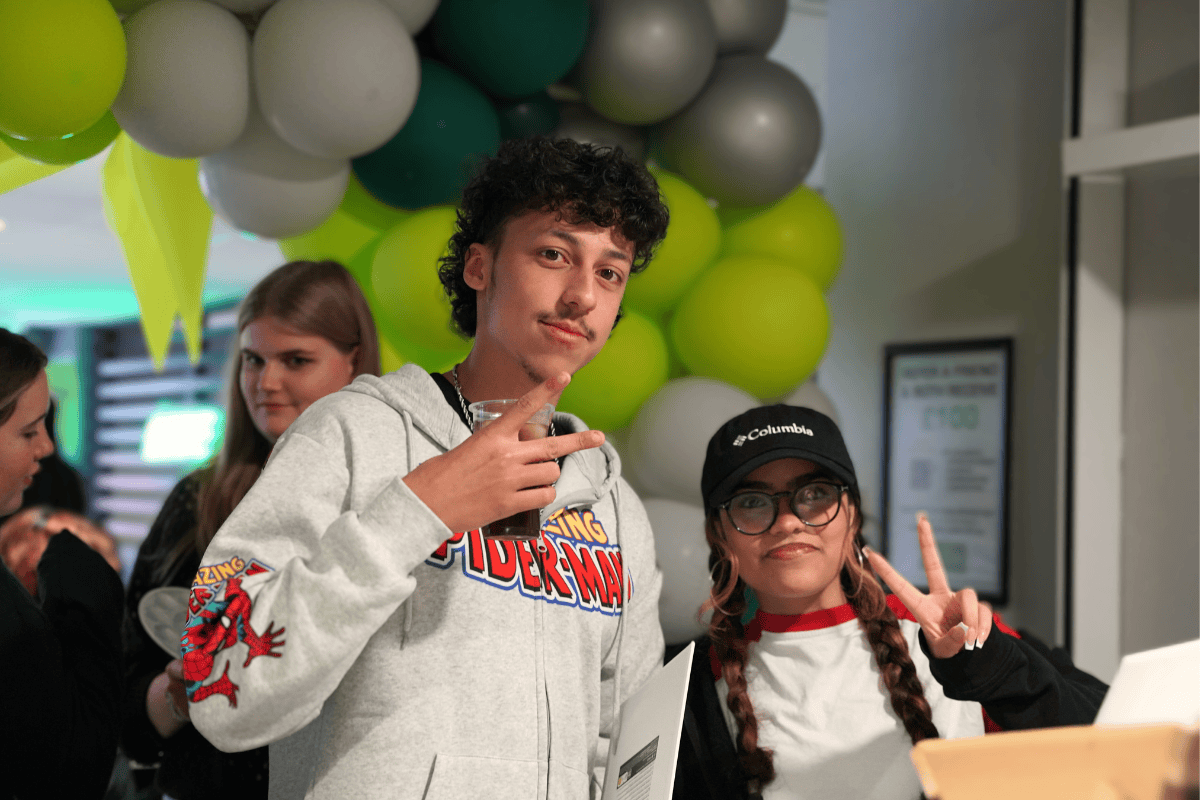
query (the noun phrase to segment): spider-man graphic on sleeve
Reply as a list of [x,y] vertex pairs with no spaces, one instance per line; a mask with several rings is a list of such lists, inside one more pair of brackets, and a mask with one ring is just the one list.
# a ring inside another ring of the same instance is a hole
[[209,684],[204,684],[213,671],[216,653],[242,642],[250,648],[242,667],[248,667],[254,658],[264,655],[279,658],[281,653],[275,651],[286,643],[283,639],[275,641],[286,629],[274,630],[274,622],[269,623],[265,632],[259,635],[251,625],[252,601],[241,585],[244,575],[225,580],[223,596],[217,599],[221,586],[194,586],[189,601],[189,616],[182,636],[183,654],[183,670],[189,701],[195,703],[217,694],[226,695],[231,706],[237,707],[237,687],[228,676],[228,662],[220,678]]

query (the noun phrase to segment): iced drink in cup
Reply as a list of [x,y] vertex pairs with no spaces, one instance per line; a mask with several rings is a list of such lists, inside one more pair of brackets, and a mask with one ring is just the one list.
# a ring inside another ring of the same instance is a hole
[[[534,540],[540,537],[540,509],[535,508],[513,514],[482,527],[483,538],[513,540]],[[472,402],[469,407],[473,422],[472,431],[480,431],[518,403],[515,399]],[[533,414],[520,430],[519,437],[521,441],[546,438],[555,406],[546,403],[542,408]]]

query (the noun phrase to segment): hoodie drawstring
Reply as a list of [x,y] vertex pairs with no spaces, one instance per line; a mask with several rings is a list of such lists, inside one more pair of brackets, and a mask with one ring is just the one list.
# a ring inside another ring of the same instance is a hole
[[[619,730],[621,699],[621,684],[622,648],[626,631],[625,614],[631,593],[627,589],[631,584],[630,576],[624,566],[625,560],[622,555],[622,571],[625,579],[621,582],[622,599],[618,622],[615,677],[614,682],[613,707],[613,736]],[[619,479],[614,485],[613,495],[614,503],[614,539],[619,551],[620,549],[621,512],[620,483]]]
[[[414,447],[414,442],[416,435],[411,414],[408,409],[400,409],[399,413],[405,426],[405,433],[407,464],[410,471],[416,467],[416,457]],[[416,593],[415,591],[405,599],[403,605],[405,610],[400,643],[400,648],[404,647],[408,639],[414,623],[414,608]]]

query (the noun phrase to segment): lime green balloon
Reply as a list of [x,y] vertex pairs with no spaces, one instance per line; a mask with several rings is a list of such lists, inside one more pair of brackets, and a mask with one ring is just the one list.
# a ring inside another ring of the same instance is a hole
[[661,314],[673,308],[691,283],[716,256],[721,242],[721,228],[717,216],[703,196],[678,176],[662,170],[653,170],[670,213],[670,223],[665,237],[648,268],[630,279],[624,298],[626,304],[632,308],[653,315]]
[[118,15],[108,0],[0,0],[0,125],[0,132],[29,140],[53,140],[81,132],[95,124],[114,102],[122,83],[126,64],[126,42]]
[[356,218],[338,210],[319,226],[308,232],[298,236],[285,238],[278,241],[281,252],[288,260],[333,260],[345,264],[369,242],[379,238],[381,231],[363,223]]
[[435,372],[442,373],[450,371],[455,365],[462,362],[466,357],[469,351],[469,346],[450,351],[437,351],[425,349],[409,342],[392,340],[404,355],[406,362],[416,364],[429,372]]
[[763,399],[779,397],[811,375],[824,352],[829,336],[829,314],[821,291],[811,278],[790,264],[759,256],[728,256],[717,261],[688,291],[671,321],[670,336],[676,351],[691,373],[727,382]]
[[393,321],[393,317],[375,294],[371,279],[375,255],[384,237],[380,235],[365,245],[344,263],[360,286],[371,310],[379,341],[382,372],[392,372],[407,363],[415,363],[432,372],[445,372],[465,357],[465,343],[450,351],[433,351],[424,349],[406,340],[402,332],[398,331]]
[[721,255],[747,254],[760,255],[793,264],[811,277],[823,291],[828,289],[836,276],[843,257],[843,238],[840,226],[832,209],[822,196],[807,186],[801,186],[775,204],[758,209],[736,209],[725,212],[722,217],[726,220]]
[[0,132],[0,139],[13,151],[39,163],[55,165],[70,165],[83,161],[100,153],[113,142],[121,130],[111,111],[106,111],[99,121],[79,133],[59,139],[47,140],[29,140],[12,137]]
[[386,374],[395,371],[409,361],[386,337],[379,335],[379,345],[381,365],[381,373]]
[[344,197],[339,210],[353,217],[364,224],[382,231],[386,230],[412,215],[410,211],[390,206],[378,200],[368,193],[356,176],[351,174]]
[[374,256],[384,235],[380,234],[363,245],[351,256],[343,262],[354,277],[369,301],[373,298],[373,289],[371,283],[371,278]]
[[156,0],[110,0],[111,4],[118,13],[122,15],[127,15],[135,12]]
[[439,260],[445,254],[455,226],[456,212],[452,206],[436,206],[421,211],[392,227],[381,240],[373,258],[371,283],[388,325],[404,340],[425,351],[440,353],[465,353],[469,343],[452,329],[449,302],[438,276]]
[[591,428],[609,431],[624,427],[631,421],[640,407],[669,377],[668,349],[664,335],[657,325],[645,316],[631,312],[622,317],[604,347],[595,358],[576,373],[562,395],[557,408],[580,416]]
[[343,263],[355,279],[361,289],[371,311],[377,334],[381,343],[381,359],[385,359],[385,350],[382,345],[386,341],[391,349],[389,356],[397,356],[402,363],[408,360],[405,354],[406,348],[403,344],[403,338],[395,329],[390,317],[385,311],[384,306],[375,295],[371,279],[374,257],[384,235],[380,234],[360,248],[357,252]]

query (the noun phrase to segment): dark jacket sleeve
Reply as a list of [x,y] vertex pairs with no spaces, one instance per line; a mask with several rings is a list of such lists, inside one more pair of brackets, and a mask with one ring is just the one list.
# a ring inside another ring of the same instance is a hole
[[193,476],[187,476],[171,491],[141,546],[130,578],[121,633],[125,651],[125,690],[122,704],[121,749],[131,760],[147,765],[159,762],[166,741],[157,733],[146,712],[146,694],[153,679],[164,670],[171,658],[149,636],[139,620],[137,609],[142,598],[149,590],[166,585],[189,587],[199,562],[199,555],[190,552],[174,566],[166,580],[156,580],[161,566],[185,536],[191,536],[196,522],[196,504],[197,482]]
[[[673,800],[744,800],[748,798],[747,781],[738,762],[736,750],[724,718],[712,670],[709,638],[703,637],[697,640],[693,659],[673,792]],[[684,646],[672,646],[667,649],[667,662]]]
[[[137,615],[137,606],[145,593],[160,586],[190,587],[200,563],[201,554],[188,547],[180,558],[172,558],[180,544],[195,534],[200,479],[194,474],[183,479],[170,493],[141,547],[131,575],[122,630],[126,656],[125,682],[120,741],[123,752],[133,761],[146,765],[159,764],[155,779],[156,787],[179,800],[220,797],[224,800],[263,800],[267,795],[268,748],[227,755],[218,751],[191,725],[186,725],[167,740],[160,736],[146,713],[146,695],[150,684],[172,658],[148,636]],[[162,576],[164,562],[167,574]]]
[[[982,647],[971,651],[963,650],[948,659],[930,658],[931,672],[948,696],[954,699],[979,702],[991,720],[1004,730],[1019,730],[1059,726],[1092,724],[1108,687],[1103,682],[1074,666],[1064,649],[1049,647],[1024,631],[1019,638],[995,629]],[[922,649],[930,655],[923,631],[919,636]]]
[[6,568],[0,566],[0,654],[0,693],[0,745],[3,749],[5,779],[17,797],[100,798],[104,793],[116,755],[121,679],[120,621],[122,588],[119,577],[101,556],[68,532],[52,537],[38,565],[40,607]]

